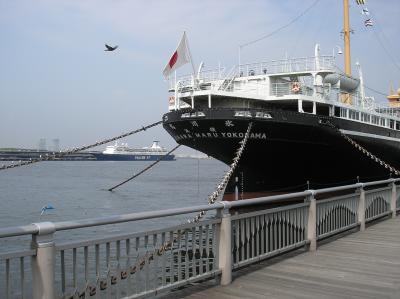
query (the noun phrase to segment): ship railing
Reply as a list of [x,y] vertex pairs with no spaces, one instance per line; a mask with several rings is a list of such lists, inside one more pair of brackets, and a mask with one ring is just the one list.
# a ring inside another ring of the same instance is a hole
[[186,75],[176,78],[171,78],[169,85],[170,89],[175,89],[176,85],[176,82],[180,82],[180,88],[188,88],[199,89],[199,86],[206,83],[213,84],[217,90],[220,90],[221,84],[225,81],[238,77],[245,77],[262,75],[281,74],[291,73],[312,72],[321,70],[334,72],[336,69],[333,56],[321,56],[319,57],[315,57],[293,58],[287,59],[253,63],[237,65],[232,68],[232,72],[226,72],[225,68],[221,68],[201,71],[198,75]]
[[179,87],[183,88],[186,87],[198,88],[200,84],[213,82],[222,80],[226,77],[225,70],[224,66],[219,68],[215,69],[204,70],[199,73],[195,75],[191,74],[184,75],[177,78],[170,78],[169,83],[169,89],[175,89],[178,81],[179,83]]
[[[376,117],[383,117],[400,118],[400,109],[398,108],[385,106],[381,104],[376,102],[373,97],[368,97],[362,98],[360,94],[356,92],[350,95],[350,102],[352,103],[345,108],[342,109],[347,109],[352,112],[352,107],[359,108],[359,112],[357,109],[357,114],[352,115],[342,114],[341,117],[364,121],[369,122],[376,124],[380,123]],[[335,102],[342,103],[342,95],[339,90],[333,90],[326,99]],[[390,127],[388,122],[385,126]],[[367,114],[363,118],[363,114]],[[389,122],[389,120],[385,121]]]
[[257,63],[253,63],[240,65],[238,69],[238,73],[240,77],[247,76],[253,76],[269,74],[291,73],[302,72],[309,72],[321,70],[329,70],[333,71],[335,68],[334,61],[334,57],[330,56],[321,56],[317,58],[315,57],[294,58]]
[[[11,249],[7,252],[0,252],[0,293],[2,298],[118,298],[140,298],[152,296],[206,279],[218,278],[223,286],[231,282],[233,270],[302,247],[313,251],[317,249],[318,241],[354,228],[365,229],[365,224],[379,218],[388,216],[393,219],[399,211],[400,178],[384,180],[266,197],[229,202],[223,201],[215,204],[129,214],[65,222],[44,222],[23,226],[4,228],[0,229],[0,242],[17,239],[26,248],[22,250]],[[164,223],[167,216],[189,217],[200,211],[215,211],[214,215],[197,222],[187,222],[174,226],[135,232],[130,231],[139,221],[148,220]],[[128,232],[79,241],[79,229],[130,223]],[[58,243],[56,236],[61,233],[71,241]],[[292,204],[276,207],[282,201],[293,201]],[[317,199],[323,194],[324,199]]]

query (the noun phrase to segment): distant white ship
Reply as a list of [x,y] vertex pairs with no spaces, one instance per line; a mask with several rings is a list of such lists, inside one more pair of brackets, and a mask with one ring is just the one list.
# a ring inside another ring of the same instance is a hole
[[162,160],[169,161],[174,160],[175,156],[172,154],[167,154],[169,151],[159,145],[159,141],[153,141],[153,143],[150,147],[136,148],[129,148],[128,143],[119,143],[117,142],[113,145],[107,146],[105,150],[100,153],[93,152],[91,153],[97,160],[108,161],[138,161],[157,160],[162,157]]

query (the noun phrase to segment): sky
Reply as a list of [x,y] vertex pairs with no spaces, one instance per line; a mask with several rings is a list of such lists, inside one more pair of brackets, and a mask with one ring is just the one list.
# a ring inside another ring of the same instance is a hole
[[[37,148],[40,138],[46,138],[48,146],[54,138],[60,139],[61,148],[76,147],[93,143],[159,121],[168,109],[168,85],[162,75],[162,70],[174,51],[183,32],[187,32],[190,49],[196,67],[203,61],[206,68],[217,68],[219,64],[229,69],[238,62],[238,46],[259,38],[287,24],[316,0],[229,0],[211,1],[179,0],[115,1],[97,0],[0,0],[0,34],[2,41],[0,52],[0,147],[14,147]],[[363,69],[365,84],[369,87],[387,94],[391,83],[396,90],[400,85],[400,28],[399,24],[400,0],[365,0],[375,26],[366,28],[359,8],[354,0],[350,0],[351,27],[355,33],[351,35],[353,75],[356,71],[354,64],[359,61]],[[321,54],[330,55],[337,46],[343,48],[341,33],[343,26],[341,0],[320,0],[313,8],[291,25],[272,36],[242,49],[241,63],[264,61],[293,57],[313,56],[315,43],[320,43]],[[133,147],[149,146],[154,139],[161,140],[161,145],[171,148],[176,142],[159,126],[153,129],[124,139]],[[104,43],[120,46],[115,52],[104,52]],[[192,70],[189,64],[178,70],[178,74],[187,74]],[[367,91],[379,101],[384,101],[384,96]],[[337,64],[341,67],[343,57],[337,54]]]

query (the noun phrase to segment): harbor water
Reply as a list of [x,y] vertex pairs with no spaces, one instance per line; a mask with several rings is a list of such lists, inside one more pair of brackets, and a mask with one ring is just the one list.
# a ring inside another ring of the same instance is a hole
[[[172,162],[161,162],[140,176],[111,192],[106,190],[132,176],[152,162],[81,161],[49,161],[7,170],[0,172],[0,228],[10,227],[45,221],[62,221],[83,219],[146,211],[150,211],[195,205],[206,204],[208,195],[212,193],[228,167],[215,159],[180,158]],[[56,241],[61,242],[72,240],[103,237],[109,234],[120,233],[127,233],[180,224],[190,218],[190,214],[156,220],[112,225],[56,233]],[[14,249],[22,244],[30,244],[22,241],[28,237],[0,240],[1,251]],[[41,208],[50,204],[54,209],[46,210],[41,216]]]

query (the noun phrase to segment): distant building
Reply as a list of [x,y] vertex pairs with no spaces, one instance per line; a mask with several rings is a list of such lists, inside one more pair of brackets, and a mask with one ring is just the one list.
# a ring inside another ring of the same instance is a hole
[[60,140],[57,138],[56,138],[52,140],[53,142],[53,146],[51,150],[54,152],[59,152],[60,150]]
[[47,150],[46,140],[45,138],[41,138],[39,141],[38,145],[38,149],[39,151],[43,151]]

